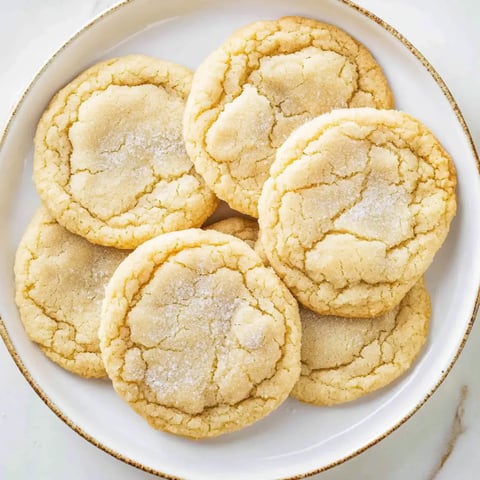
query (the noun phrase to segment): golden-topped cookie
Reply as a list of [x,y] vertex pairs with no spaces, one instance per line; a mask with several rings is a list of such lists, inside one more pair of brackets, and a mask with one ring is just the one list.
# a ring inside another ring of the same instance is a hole
[[99,349],[98,330],[100,323],[101,306],[104,295],[104,288],[115,269],[126,256],[128,251],[94,245],[83,238],[71,233],[56,222],[42,206],[38,211],[30,223],[21,241],[16,254],[15,269],[16,300],[22,322],[29,337],[36,342],[49,358],[64,368],[84,377],[102,377],[106,375]]
[[400,304],[392,310],[379,317],[369,319],[322,316],[304,308],[300,310],[302,325],[302,367],[301,376],[291,394],[302,401],[319,405],[332,405],[354,400],[389,384],[410,368],[426,341],[431,310],[429,297],[422,278],[407,294]]
[[216,198],[196,172],[186,152],[182,136],[182,117],[191,82],[191,71],[181,66],[141,55],[132,55],[102,62],[89,68],[60,91],[53,99],[40,120],[35,137],[34,180],[43,202],[57,221],[71,231],[83,236],[94,243],[121,248],[132,248],[146,240],[164,232],[201,225],[217,206]]
[[258,223],[254,220],[242,217],[230,217],[214,223],[205,228],[208,230],[215,230],[227,234],[232,235],[246,242],[253,249],[258,238]]
[[379,108],[392,108],[393,100],[387,81],[380,67],[365,47],[337,27],[306,18],[296,17],[285,17],[278,20],[256,22],[239,30],[230,37],[202,63],[195,73],[185,112],[184,133],[187,149],[198,171],[217,195],[236,210],[256,217],[258,199],[277,149],[294,129],[309,119],[336,108],[367,106]]
[[103,361],[117,393],[155,428],[181,435],[198,438],[218,435],[239,429],[260,419],[277,407],[287,398],[300,373],[300,323],[297,303],[272,270],[264,267],[258,256],[246,243],[234,237],[211,230],[190,229],[162,235],[141,245],[123,261],[114,274],[106,290],[99,333]]
[[265,184],[259,204],[260,241],[269,262],[300,302],[317,313],[350,317],[370,317],[379,315],[395,307],[426,270],[445,239],[456,210],[456,178],[453,162],[432,133],[417,120],[402,112],[364,108],[338,110],[312,120],[294,132],[279,150],[271,170],[271,177]]

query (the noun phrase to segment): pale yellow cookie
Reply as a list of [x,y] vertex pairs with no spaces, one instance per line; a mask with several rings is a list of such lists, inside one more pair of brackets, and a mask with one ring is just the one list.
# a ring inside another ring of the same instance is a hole
[[393,108],[393,98],[384,74],[367,49],[339,28],[310,19],[298,17],[285,17],[275,21],[258,21],[239,30],[230,37],[202,63],[195,73],[184,116],[184,133],[187,149],[198,171],[218,196],[239,212],[257,217],[257,202],[277,149],[294,129],[308,120],[336,108],[367,106],[378,108]]
[[284,401],[298,379],[300,370],[300,323],[297,303],[272,270],[265,267],[252,249],[241,240],[219,232],[192,229],[165,234],[147,242],[136,250],[119,266],[108,285],[103,306],[100,336],[102,355],[107,372],[117,393],[155,428],[181,435],[198,438],[213,436],[239,429],[264,417]]
[[259,233],[258,222],[242,217],[231,217],[217,222],[206,227],[206,229],[211,229],[235,236],[243,240],[252,247],[259,256],[263,263],[268,267],[268,258],[267,258],[258,236]]
[[64,368],[84,377],[102,377],[106,375],[99,349],[98,330],[100,323],[101,304],[104,296],[104,288],[114,270],[127,255],[127,251],[95,245],[63,228],[42,207],[37,212],[28,227],[17,249],[15,268],[16,301],[22,322],[29,337],[36,342],[49,358]]
[[227,234],[232,235],[246,242],[251,248],[255,248],[255,244],[258,238],[258,223],[254,220],[249,219],[242,217],[231,217],[219,221],[206,227],[207,230],[215,230]]
[[347,318],[320,315],[304,308],[300,310],[303,331],[302,336],[302,365],[301,376],[291,394],[302,401],[319,405],[332,405],[354,400],[389,384],[410,368],[426,341],[431,311],[429,296],[422,278],[407,294],[399,306],[379,317],[369,319]]
[[260,241],[271,265],[302,304],[320,314],[367,318],[377,316],[395,307],[427,269],[446,237],[456,209],[455,187],[456,179],[453,162],[431,132],[417,120],[402,112],[366,108],[339,110],[319,117],[299,128],[279,150],[271,171],[271,177],[265,184],[259,204]]
[[53,217],[63,226],[95,243],[122,248],[132,248],[148,239],[164,232],[201,225],[216,207],[217,200],[197,173],[187,155],[182,137],[182,120],[185,102],[190,90],[191,72],[184,67],[146,56],[132,55],[105,61],[91,67],[61,90],[53,99],[40,120],[35,137],[34,180],[40,196]]

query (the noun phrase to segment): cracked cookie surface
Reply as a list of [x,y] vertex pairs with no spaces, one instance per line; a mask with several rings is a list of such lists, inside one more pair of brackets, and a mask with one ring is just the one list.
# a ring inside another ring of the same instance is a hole
[[125,259],[114,274],[106,290],[99,333],[102,357],[116,392],[155,428],[181,435],[197,438],[213,436],[239,429],[264,417],[286,399],[298,378],[300,370],[300,323],[297,302],[272,270],[266,268],[252,249],[241,240],[212,230],[189,229],[162,235],[143,244]]
[[393,108],[393,98],[383,72],[366,48],[337,27],[302,17],[285,17],[274,21],[259,21],[240,29],[206,59],[195,72],[191,92],[186,107],[184,121],[184,133],[187,149],[198,171],[218,196],[238,211],[257,218],[257,202],[277,149],[294,129],[308,120],[336,108],[368,106],[378,108]]
[[431,132],[417,120],[402,112],[363,108],[339,110],[323,115],[299,128],[279,150],[271,171],[271,177],[265,184],[259,204],[260,241],[271,265],[302,304],[320,314],[367,318],[377,316],[395,307],[423,274],[447,236],[450,224],[456,210],[456,178],[453,162]]
[[196,172],[186,152],[182,136],[182,120],[185,102],[189,93],[192,73],[179,65],[140,55],[132,55],[104,61],[88,69],[56,94],[40,120],[35,137],[34,178],[37,189],[48,210],[60,224],[94,243],[121,248],[133,248],[149,238],[168,231],[200,226],[218,205],[216,198]]
[[319,405],[333,405],[354,400],[389,384],[410,368],[426,341],[431,311],[429,296],[422,278],[406,295],[399,306],[379,317],[369,319],[322,316],[304,308],[300,310],[302,325],[302,368],[300,377],[291,394],[302,401]]
[[258,234],[259,230],[257,221],[241,217],[231,217],[219,221],[206,227],[206,230],[215,230],[227,234],[232,235],[246,242],[251,248],[255,248],[255,244],[258,238]]
[[101,305],[104,295],[104,288],[115,269],[127,255],[127,251],[92,244],[80,236],[71,233],[55,221],[43,206],[41,207],[31,221],[17,249],[15,268],[16,301],[24,327],[29,337],[38,344],[44,353],[52,360],[64,368],[84,377],[105,377],[106,373],[101,359],[98,335],[100,321]]

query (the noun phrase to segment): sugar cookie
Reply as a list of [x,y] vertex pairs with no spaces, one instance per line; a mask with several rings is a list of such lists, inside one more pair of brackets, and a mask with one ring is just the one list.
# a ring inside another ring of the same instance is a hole
[[377,316],[395,307],[423,274],[446,237],[456,209],[455,187],[456,180],[453,162],[431,132],[417,120],[402,112],[365,108],[338,110],[312,120],[294,132],[279,150],[271,171],[271,177],[265,184],[259,204],[260,240],[270,264],[302,304],[320,314],[367,318]]
[[254,220],[249,219],[242,217],[230,217],[219,221],[206,227],[207,230],[215,230],[227,234],[232,235],[246,242],[253,249],[258,238],[258,223]]
[[54,221],[43,206],[38,211],[29,225],[21,241],[16,254],[15,269],[16,300],[22,322],[29,337],[36,342],[49,358],[64,368],[84,377],[102,377],[106,375],[99,349],[98,330],[100,323],[101,303],[104,296],[104,287],[115,269],[129,252],[92,244],[83,238],[71,233]]
[[132,248],[146,240],[164,232],[201,225],[216,207],[217,200],[196,172],[186,152],[182,137],[182,121],[184,106],[191,85],[191,72],[184,67],[145,56],[132,55],[102,62],[88,69],[59,92],[53,99],[40,120],[35,137],[34,178],[38,192],[53,217],[69,230],[83,236],[94,243],[121,248]]
[[256,253],[239,239],[211,230],[191,229],[162,235],[143,244],[124,260],[113,276],[106,290],[99,333],[103,360],[116,392],[155,428],[181,435],[198,438],[218,435],[239,429],[260,419],[277,407],[288,395],[300,374],[300,322],[296,301],[271,269],[264,267]]
[[302,341],[302,372],[299,380],[292,391],[292,395],[302,401],[319,405],[332,405],[353,400],[387,385],[409,369],[426,341],[431,310],[429,297],[422,278],[407,294],[399,306],[379,317],[369,319],[347,318],[320,315],[302,308],[300,312],[303,332]]

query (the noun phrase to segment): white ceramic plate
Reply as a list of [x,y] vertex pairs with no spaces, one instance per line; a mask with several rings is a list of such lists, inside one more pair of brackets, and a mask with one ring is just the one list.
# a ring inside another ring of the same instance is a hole
[[[478,162],[471,139],[458,108],[442,81],[419,53],[398,34],[374,16],[342,0],[242,0],[178,0],[172,1],[130,0],[111,10],[90,24],[63,46],[35,78],[12,116],[0,148],[0,312],[0,331],[12,355],[28,381],[54,412],[85,438],[116,457],[145,470],[171,477],[198,479],[273,479],[307,475],[330,467],[358,453],[383,438],[411,416],[428,398],[441,382],[459,354],[473,321],[480,276],[480,225],[478,219],[480,196]],[[275,18],[286,14],[305,15],[336,24],[364,43],[373,53],[386,72],[397,100],[397,107],[416,116],[430,127],[454,158],[457,169],[459,210],[446,243],[426,275],[433,303],[433,314],[428,344],[413,369],[391,386],[362,400],[334,408],[320,408],[289,400],[269,417],[242,431],[211,440],[194,442],[155,431],[118,398],[108,382],[81,379],[64,371],[45,358],[37,347],[26,338],[14,303],[13,262],[15,249],[28,221],[39,204],[31,179],[32,161],[32,139],[38,118],[53,94],[83,69],[103,58],[130,53],[146,53],[195,68],[203,58],[236,28],[256,19]]]

